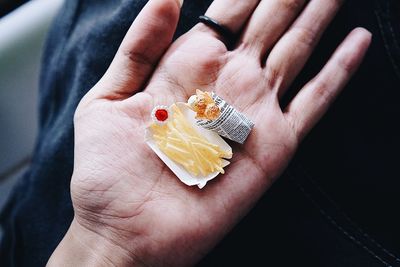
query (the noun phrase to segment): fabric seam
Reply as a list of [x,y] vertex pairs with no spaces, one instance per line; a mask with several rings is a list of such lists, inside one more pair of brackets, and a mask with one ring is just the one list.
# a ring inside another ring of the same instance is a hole
[[[314,197],[305,188],[301,183],[295,176],[289,168],[287,172],[291,179],[303,194],[318,210],[320,214],[328,220],[331,224],[352,241],[362,248],[372,256],[387,266],[392,267],[387,261],[383,259],[367,245],[353,234],[346,230],[329,212],[318,204]],[[349,216],[339,209],[339,207],[327,193],[315,183],[315,181],[302,165],[301,166],[298,162],[297,166],[302,169],[300,170],[306,178],[311,182],[313,187],[329,202],[346,221],[350,225],[355,228],[358,233],[372,243],[378,249],[384,254],[389,257],[395,262],[400,263],[400,259],[394,253],[390,252],[357,225]]]

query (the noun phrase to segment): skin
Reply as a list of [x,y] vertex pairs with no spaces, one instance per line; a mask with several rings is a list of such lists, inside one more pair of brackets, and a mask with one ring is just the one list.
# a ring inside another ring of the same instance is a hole
[[[171,44],[172,37],[179,18],[180,4],[179,0],[150,0],[132,25],[107,72],[80,102],[75,115],[75,161],[71,187],[71,193],[75,216],[70,228],[48,262],[48,266],[190,266],[197,262],[219,242],[252,207],[283,171],[294,154],[299,143],[321,117],[359,66],[371,40],[370,32],[359,28],[351,32],[317,76],[302,88],[289,105],[282,111],[279,101],[307,60],[325,29],[339,8],[342,1],[326,0],[275,0],[267,1],[215,0],[206,14],[224,24],[240,37],[231,50],[226,49],[223,37],[201,23]],[[177,101],[185,101],[197,88],[215,92],[251,119],[256,125],[244,145],[233,145],[234,156],[224,175],[220,175],[202,190],[182,184],[144,142],[145,127],[151,122],[150,113],[155,104],[169,105]]]

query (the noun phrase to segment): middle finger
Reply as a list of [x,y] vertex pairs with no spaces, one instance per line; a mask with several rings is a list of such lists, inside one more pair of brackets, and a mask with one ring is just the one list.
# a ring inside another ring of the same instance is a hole
[[260,2],[250,19],[237,45],[241,45],[248,49],[262,60],[267,52],[274,44],[289,26],[292,22],[302,10],[306,0],[265,0]]

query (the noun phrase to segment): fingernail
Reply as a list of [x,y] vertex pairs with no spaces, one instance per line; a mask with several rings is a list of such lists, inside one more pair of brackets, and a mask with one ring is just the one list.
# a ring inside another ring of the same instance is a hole
[[182,7],[184,0],[178,0],[178,1],[180,5],[180,7]]

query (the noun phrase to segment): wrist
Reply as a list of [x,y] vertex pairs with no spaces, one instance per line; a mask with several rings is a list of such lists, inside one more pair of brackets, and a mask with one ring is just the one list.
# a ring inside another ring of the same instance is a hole
[[134,257],[120,246],[110,241],[106,238],[82,226],[74,219],[63,239],[54,251],[47,264],[48,267],[57,266],[136,266],[143,266],[135,261]]

